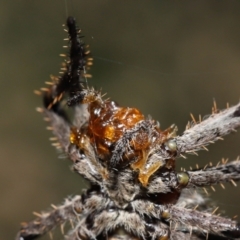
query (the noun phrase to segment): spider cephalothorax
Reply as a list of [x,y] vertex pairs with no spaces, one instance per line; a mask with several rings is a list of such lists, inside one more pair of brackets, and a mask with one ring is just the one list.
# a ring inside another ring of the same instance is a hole
[[[233,239],[240,238],[240,226],[236,221],[215,215],[209,212],[204,198],[193,189],[224,182],[233,182],[240,179],[240,164],[238,160],[228,163],[224,162],[216,167],[209,166],[191,171],[175,172],[175,159],[185,153],[193,153],[204,148],[240,126],[240,104],[220,112],[215,106],[211,115],[203,121],[193,121],[181,136],[176,136],[177,128],[172,126],[165,130],[160,130],[158,122],[144,116],[138,109],[118,106],[115,102],[108,99],[104,99],[101,93],[87,86],[85,78],[91,75],[85,73],[86,67],[92,65],[92,58],[87,58],[88,53],[80,39],[80,31],[76,26],[74,18],[68,17],[67,22],[70,53],[62,68],[63,74],[59,77],[53,77],[49,87],[35,93],[43,96],[44,108],[38,108],[39,112],[43,113],[50,126],[57,141],[54,145],[65,152],[73,162],[73,169],[90,182],[91,187],[81,195],[68,199],[61,205],[46,213],[40,214],[36,220],[23,224],[16,239],[34,239],[50,231],[57,225],[63,226],[69,220],[72,224],[72,228],[65,237],[69,239],[123,239],[156,239],[160,240],[175,239],[205,239],[206,237],[220,239]],[[67,105],[74,110],[74,120],[70,122],[64,110],[64,99],[68,96]]]

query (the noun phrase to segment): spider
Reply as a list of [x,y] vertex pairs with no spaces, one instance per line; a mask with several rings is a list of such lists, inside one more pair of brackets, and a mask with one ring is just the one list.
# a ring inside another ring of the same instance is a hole
[[[80,31],[73,17],[68,17],[66,24],[70,51],[62,67],[63,74],[58,77],[52,77],[52,81],[47,83],[48,87],[35,92],[43,97],[43,108],[37,108],[44,116],[55,136],[52,140],[56,141],[53,145],[65,152],[73,163],[73,170],[89,181],[90,187],[80,195],[66,199],[62,205],[53,206],[53,210],[39,214],[36,219],[28,223],[23,223],[16,239],[21,240],[35,239],[43,235],[59,225],[66,239],[75,240],[86,239],[133,240],[227,239],[235,239],[240,238],[240,225],[234,220],[216,215],[197,188],[230,182],[235,185],[235,181],[240,180],[240,163],[238,159],[228,163],[224,161],[216,166],[209,165],[195,170],[178,172],[175,169],[175,159],[189,153],[193,154],[200,150],[205,149],[207,145],[220,139],[240,126],[240,104],[219,111],[214,103],[211,115],[204,119],[194,120],[188,124],[182,135],[177,135],[177,127],[173,125],[165,130],[161,130],[158,122],[149,117],[147,118],[136,108],[121,107],[110,99],[105,99],[101,92],[89,87],[86,81],[86,77],[92,77],[85,72],[92,64],[92,58],[87,56],[89,52],[81,39]],[[69,119],[64,109],[66,105],[74,110],[73,120]],[[71,222],[72,228],[65,235],[63,227],[66,222]]]

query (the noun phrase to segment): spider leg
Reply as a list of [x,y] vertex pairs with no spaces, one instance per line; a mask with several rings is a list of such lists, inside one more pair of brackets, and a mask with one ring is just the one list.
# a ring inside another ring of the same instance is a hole
[[66,199],[63,205],[54,207],[53,211],[40,214],[38,218],[28,223],[22,223],[21,229],[17,235],[16,240],[30,240],[35,239],[41,236],[50,231],[55,227],[58,225],[63,224],[67,221],[75,220],[79,214],[81,214],[83,206],[82,207],[81,196],[75,196],[74,198],[70,199]]
[[131,203],[133,209],[137,212],[142,216],[145,214],[152,217],[169,222],[171,226],[171,230],[177,230],[179,225],[184,228],[189,232],[193,231],[202,232],[206,234],[210,233],[221,236],[225,236],[229,238],[235,239],[240,237],[240,225],[236,221],[211,214],[212,213],[200,212],[195,210],[189,209],[183,207],[171,205],[160,205],[154,204],[150,202],[142,200],[136,200]]
[[[90,163],[89,159],[85,157],[81,158],[78,158],[80,159],[76,161],[73,166],[73,170],[91,182],[91,183],[98,184],[102,181],[102,173],[104,176],[104,170],[102,170],[101,174],[98,172],[96,167]],[[78,154],[79,154],[78,149],[75,148],[77,147],[73,147],[73,151],[71,152],[71,156]]]
[[208,186],[214,184],[218,184],[224,182],[232,182],[235,186],[235,181],[236,181],[240,180],[240,161],[238,160],[225,164],[222,164],[215,167],[211,167],[204,169],[192,171],[188,171],[189,177],[189,182],[187,187],[190,188],[195,187],[199,187]]
[[[236,186],[235,182],[240,180],[240,160],[236,160],[231,162],[218,165],[214,167],[206,167],[202,169],[199,169],[191,171],[187,171],[178,173],[172,172],[167,174],[166,177],[162,176],[156,176],[148,182],[149,184],[147,189],[147,193],[151,194],[164,193],[168,193],[175,189],[190,189],[198,187],[210,186],[216,184],[221,184],[225,182],[229,182]],[[181,177],[186,180],[185,185],[181,187],[181,180],[179,181],[180,176]]]
[[182,153],[194,152],[203,149],[207,145],[221,139],[221,137],[226,135],[234,131],[240,126],[240,103],[232,107],[226,109],[217,113],[214,113],[204,120],[189,127],[182,135],[175,138],[179,154]]
[[200,212],[195,210],[177,207],[172,205],[169,209],[169,213],[171,216],[171,222],[184,224],[186,226],[193,227],[199,229],[201,232],[201,230],[206,233],[212,233],[221,236],[225,236],[229,238],[235,239],[240,237],[240,225],[236,221],[208,213]]
[[39,111],[43,113],[45,118],[48,122],[50,126],[47,128],[50,130],[52,130],[53,134],[56,138],[56,143],[54,143],[52,144],[58,148],[58,149],[62,149],[65,153],[68,153],[69,143],[70,129],[70,125],[63,117],[56,113],[52,111],[46,109],[42,109],[42,107]]
[[[67,155],[74,163],[73,169],[80,174],[89,180],[93,183],[101,182],[102,178],[102,175],[106,174],[104,169],[97,160],[93,147],[89,144],[84,144],[84,149],[80,149],[76,146],[70,142],[71,129],[70,125],[64,118],[53,111],[41,108],[37,110],[42,113],[47,121],[48,121],[49,125],[48,129],[52,130],[53,134],[56,138],[56,142],[51,144],[57,148],[64,151]],[[84,113],[85,106],[76,107],[76,114],[85,116],[85,111]],[[77,123],[76,121],[77,126],[82,125],[81,118]],[[83,116],[82,121],[85,121]],[[101,171],[98,170],[101,169]]]
[[[108,207],[110,204],[109,200],[103,197],[99,192],[99,187],[93,186],[88,190],[84,192],[81,196],[76,196],[71,199],[66,199],[63,205],[58,206],[54,206],[54,210],[45,213],[39,214],[38,218],[28,223],[23,223],[21,228],[15,240],[30,240],[35,239],[39,237],[52,230],[58,225],[64,224],[65,222],[70,221],[70,223],[76,225],[76,222],[79,226],[79,222],[82,222],[87,216],[91,215],[95,212],[101,211],[104,208]],[[82,227],[83,231],[85,231]]]
[[[83,89],[82,82],[86,81],[86,77],[90,75],[85,73],[85,67],[92,64],[92,59],[86,57],[90,51],[86,51],[84,44],[81,39],[80,30],[77,26],[74,17],[68,17],[66,22],[68,37],[70,52],[66,59],[61,69],[63,71],[61,75],[57,77],[51,76],[52,82],[46,82],[46,84],[51,85],[46,88],[45,87],[40,89],[42,91],[36,91],[36,93],[43,96],[43,103],[44,109],[39,108],[38,111],[43,112],[46,120],[50,122],[50,127],[48,128],[53,130],[53,134],[57,137],[57,143],[53,143],[53,145],[64,150],[67,154],[70,142],[70,136],[72,124],[70,122],[65,110],[66,104],[63,99],[69,96],[74,96],[75,92],[82,91]],[[75,119],[74,124],[76,128],[80,129],[87,121],[89,117],[86,105],[79,105],[74,107],[74,111]]]

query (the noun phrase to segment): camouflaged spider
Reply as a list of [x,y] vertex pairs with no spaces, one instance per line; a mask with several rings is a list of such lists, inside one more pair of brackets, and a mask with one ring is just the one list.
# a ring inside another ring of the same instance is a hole
[[[195,170],[180,172],[175,172],[175,159],[185,153],[193,153],[204,148],[240,126],[240,104],[221,111],[214,107],[211,115],[206,120],[193,121],[180,136],[176,136],[176,127],[172,126],[164,131],[160,130],[158,123],[150,118],[145,118],[138,109],[119,107],[114,101],[104,100],[100,92],[87,87],[83,80],[90,75],[85,73],[85,66],[90,66],[93,58],[87,58],[87,52],[81,40],[80,31],[76,26],[74,18],[68,17],[67,22],[70,53],[63,67],[63,74],[59,77],[53,77],[49,87],[42,89],[36,93],[43,96],[44,108],[38,109],[49,123],[57,141],[54,145],[65,152],[73,162],[73,169],[90,182],[91,187],[81,195],[68,199],[61,205],[48,212],[40,214],[38,218],[31,222],[23,224],[16,240],[28,240],[37,238],[50,231],[58,225],[62,226],[69,220],[72,224],[72,230],[67,233],[66,239],[107,239],[111,240],[142,239],[156,239],[160,240],[175,239],[233,239],[240,238],[240,226],[236,221],[215,215],[207,209],[205,199],[195,189],[199,187],[209,186],[226,182],[233,182],[240,179],[240,161],[237,160],[229,163],[224,162],[216,167],[210,166]],[[64,96],[69,95],[67,103],[74,111],[74,121],[70,122],[64,110]]]

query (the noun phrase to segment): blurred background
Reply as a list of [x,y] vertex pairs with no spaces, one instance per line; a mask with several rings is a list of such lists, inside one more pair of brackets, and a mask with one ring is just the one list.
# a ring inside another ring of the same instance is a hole
[[[196,0],[182,1],[138,0],[118,1],[96,0],[83,1],[71,0],[68,4],[68,12],[75,17],[85,36],[84,41],[90,45],[92,53],[95,58],[91,72],[94,78],[90,80],[90,85],[101,89],[123,106],[137,107],[146,115],[150,114],[153,118],[159,120],[163,129],[174,123],[179,127],[179,133],[183,132],[186,124],[190,118],[190,113],[203,116],[211,113],[212,101],[216,99],[219,109],[224,108],[228,102],[232,105],[239,101],[240,89],[240,1]],[[1,104],[0,129],[0,240],[13,239],[17,232],[21,222],[33,219],[32,211],[48,210],[51,203],[60,204],[65,197],[80,193],[86,182],[70,171],[70,161],[58,157],[59,155],[48,140],[52,133],[45,130],[46,124],[35,110],[36,106],[41,106],[41,99],[33,94],[33,90],[42,87],[52,73],[57,75],[61,61],[59,54],[65,52],[62,48],[63,40],[66,36],[61,25],[66,21],[66,10],[64,1],[56,0],[47,1],[27,0],[2,2],[0,10],[0,44],[1,48],[0,71]],[[216,163],[223,157],[233,160],[240,154],[240,133],[229,135],[222,141],[209,147],[210,152],[200,152],[198,157],[177,160],[178,168],[198,165],[203,166],[210,161]],[[216,194],[209,190],[210,196],[219,207],[222,214],[230,217],[239,214],[240,187],[236,188],[226,183],[226,191],[216,186]]]

